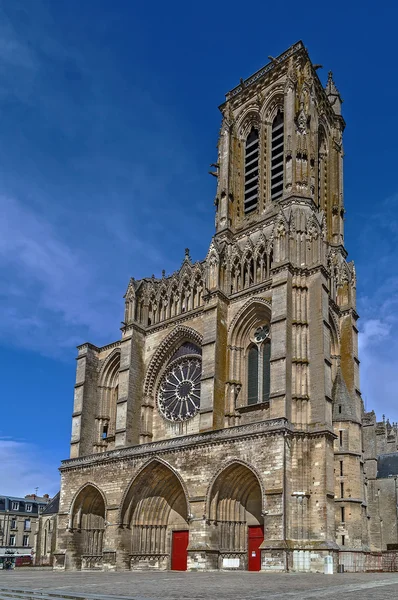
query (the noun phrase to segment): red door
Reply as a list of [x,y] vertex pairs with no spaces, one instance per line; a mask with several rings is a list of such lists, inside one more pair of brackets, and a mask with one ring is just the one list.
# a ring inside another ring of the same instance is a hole
[[260,571],[261,567],[261,555],[260,546],[264,539],[264,531],[262,526],[248,526],[248,571]]
[[172,570],[187,571],[187,552],[189,536],[189,530],[183,531],[172,531],[172,545],[171,568]]

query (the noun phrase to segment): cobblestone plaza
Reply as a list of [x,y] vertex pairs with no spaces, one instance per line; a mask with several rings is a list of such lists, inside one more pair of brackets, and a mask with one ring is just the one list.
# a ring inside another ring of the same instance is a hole
[[125,572],[121,573],[87,572],[53,572],[49,570],[22,570],[12,572],[0,572],[0,598],[5,597],[4,588],[26,590],[26,597],[32,597],[32,591],[40,592],[49,596],[58,594],[58,598],[66,597],[71,598],[73,593],[90,600],[122,597],[138,600],[178,599],[203,600],[212,599],[257,600],[301,600],[325,598],[341,599],[382,600],[396,599],[398,595],[398,573],[364,573],[328,575],[318,574],[271,574],[243,572],[204,572],[200,573],[188,572]]

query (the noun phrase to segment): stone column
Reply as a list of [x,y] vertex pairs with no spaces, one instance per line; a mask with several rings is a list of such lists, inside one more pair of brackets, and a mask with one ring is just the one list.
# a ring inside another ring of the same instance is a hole
[[188,570],[193,571],[218,569],[218,558],[219,554],[218,547],[218,541],[214,531],[214,526],[205,517],[205,497],[200,496],[190,499],[190,504],[192,512],[189,525],[188,566]]
[[270,418],[278,418],[283,417],[291,419],[291,383],[292,361],[292,321],[291,317],[292,305],[292,277],[287,265],[277,271],[278,265],[276,263],[272,278],[272,309],[271,332],[271,379],[270,402]]
[[224,424],[225,402],[225,384],[227,377],[227,299],[222,292],[216,291],[207,295],[203,316],[202,372],[201,387],[200,431],[222,428]]
[[320,269],[307,277],[308,285],[309,327],[309,345],[308,349],[309,363],[309,386],[310,408],[310,424],[324,424],[331,428],[332,422],[331,365],[330,350],[329,303],[328,284],[325,273]]
[[121,358],[119,376],[119,394],[117,406],[115,447],[119,447],[137,444],[139,443],[142,393],[142,383],[144,376],[144,365],[143,361],[144,341],[144,337],[143,330],[137,325],[132,325],[123,332],[121,343]]
[[80,456],[93,453],[93,444],[97,441],[96,436],[96,412],[98,399],[97,380],[97,374],[98,348],[88,343],[78,347],[77,367],[74,400],[74,408],[72,418],[72,429],[70,459]]

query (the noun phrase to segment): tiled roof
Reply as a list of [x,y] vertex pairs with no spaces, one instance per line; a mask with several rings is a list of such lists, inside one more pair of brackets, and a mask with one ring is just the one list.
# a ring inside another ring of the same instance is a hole
[[44,515],[54,514],[58,513],[59,509],[60,492],[58,492],[52,499],[49,503],[46,508],[41,514]]

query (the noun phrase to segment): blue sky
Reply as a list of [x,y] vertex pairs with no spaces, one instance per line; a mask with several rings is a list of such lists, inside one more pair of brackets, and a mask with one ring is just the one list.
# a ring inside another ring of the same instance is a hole
[[122,0],[84,0],[34,1],[4,0],[0,1],[0,312],[0,353],[2,381],[2,418],[0,422],[0,492],[15,494],[57,492],[59,460],[68,457],[75,368],[76,345],[88,340],[101,346],[118,338],[123,312],[123,296],[130,276],[140,277],[174,271],[181,263],[187,245],[194,260],[204,258],[214,229],[214,180],[207,173],[209,164],[215,160],[220,117],[217,107],[227,91],[300,38],[304,41],[314,62],[325,66],[319,73],[324,82],[330,68],[343,98],[343,113],[346,120],[345,164],[346,246],[357,267],[360,326],[361,387],[367,407],[398,421],[398,272],[396,247],[398,242],[397,123],[398,90],[395,41],[398,10],[394,2],[333,2],[333,11],[320,2],[249,3],[227,1],[194,3]]

